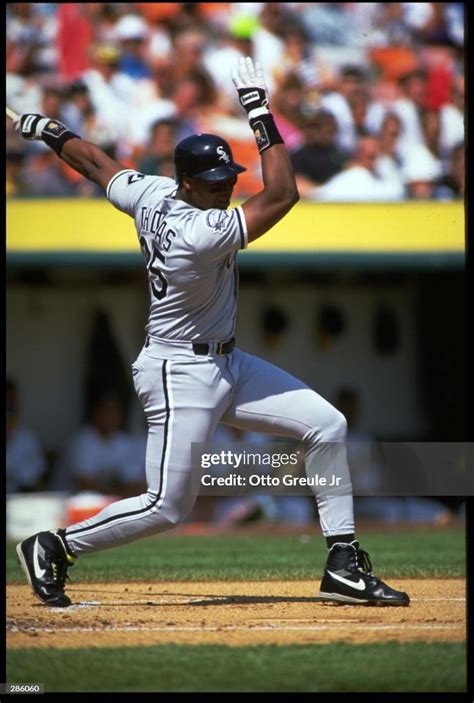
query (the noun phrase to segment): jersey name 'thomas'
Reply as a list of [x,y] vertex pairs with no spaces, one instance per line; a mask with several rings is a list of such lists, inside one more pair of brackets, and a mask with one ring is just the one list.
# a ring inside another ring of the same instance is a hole
[[243,210],[239,207],[226,211],[215,209],[203,211],[173,197],[178,186],[171,178],[144,175],[132,170],[123,170],[113,177],[107,187],[107,197],[113,205],[134,218],[138,236],[147,267],[151,299],[150,313],[146,331],[151,336],[164,339],[194,341],[220,341],[229,339],[235,335],[238,276],[235,262],[236,252],[247,247],[247,233]]

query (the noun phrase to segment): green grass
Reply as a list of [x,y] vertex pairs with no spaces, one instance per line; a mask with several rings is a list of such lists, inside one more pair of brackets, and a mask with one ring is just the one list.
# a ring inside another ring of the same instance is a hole
[[169,691],[196,692],[223,691],[314,692],[342,691],[403,692],[465,691],[466,679],[465,647],[461,644],[433,643],[404,643],[389,642],[373,645],[353,646],[345,644],[246,647],[165,645],[153,647],[60,650],[48,649],[24,649],[11,651],[7,658],[7,682],[45,683],[45,691],[68,692],[106,691],[118,692]]
[[[319,532],[304,541],[297,535],[244,536],[239,534],[216,536],[203,536],[165,535],[141,540],[129,545],[81,557],[71,573],[73,581],[111,580],[115,581],[136,580],[170,581],[175,580],[221,580],[308,579],[320,577],[325,562],[325,543]],[[434,529],[393,532],[371,533],[360,537],[362,547],[370,553],[375,573],[383,577],[463,577],[465,573],[465,532],[460,528],[438,529]],[[7,547],[7,578],[9,583],[24,583],[24,577],[17,563],[13,544]]]

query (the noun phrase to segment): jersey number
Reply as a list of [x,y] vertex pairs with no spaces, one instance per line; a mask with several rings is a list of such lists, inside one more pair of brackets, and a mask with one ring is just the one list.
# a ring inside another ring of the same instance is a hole
[[146,257],[147,267],[148,272],[158,279],[160,285],[150,277],[150,283],[153,294],[158,300],[162,300],[166,296],[168,284],[167,281],[159,267],[159,262],[164,263],[165,259],[163,255],[156,249],[151,253],[146,240],[142,235],[139,240]]

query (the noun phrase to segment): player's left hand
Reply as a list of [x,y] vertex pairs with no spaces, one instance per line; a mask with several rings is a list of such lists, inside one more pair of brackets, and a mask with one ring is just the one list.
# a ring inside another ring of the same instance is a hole
[[239,66],[234,66],[232,72],[232,79],[237,90],[240,102],[246,111],[249,119],[253,119],[269,112],[268,106],[269,104],[267,87],[266,87],[263,69],[260,63],[256,62],[254,67],[253,60],[249,57],[240,57]]
[[41,140],[43,130],[50,121],[50,118],[44,116],[44,115],[36,113],[24,113],[19,119],[14,121],[14,127],[21,135],[25,140]]

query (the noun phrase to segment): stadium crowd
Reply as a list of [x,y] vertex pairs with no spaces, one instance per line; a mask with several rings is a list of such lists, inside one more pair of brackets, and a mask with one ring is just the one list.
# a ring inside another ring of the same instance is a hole
[[[262,63],[267,77],[271,107],[293,161],[302,197],[316,201],[396,201],[408,199],[452,200],[464,197],[464,3],[283,3],[9,3],[6,12],[7,104],[18,113],[39,112],[62,121],[73,131],[95,143],[120,162],[144,172],[174,177],[172,153],[176,142],[194,132],[218,133],[231,143],[235,159],[249,168],[240,178],[234,195],[244,198],[260,189],[260,160],[230,77],[231,67],[241,55],[249,55]],[[7,120],[7,196],[95,196],[103,193],[67,166],[41,142],[24,143]]]

